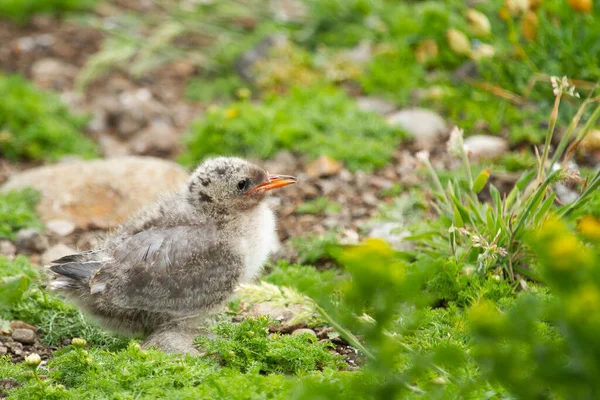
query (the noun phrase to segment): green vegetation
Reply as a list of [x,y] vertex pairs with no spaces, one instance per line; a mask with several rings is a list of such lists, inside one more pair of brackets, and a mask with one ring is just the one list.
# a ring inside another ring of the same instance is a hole
[[[13,298],[2,297],[0,304],[0,320],[23,320],[36,325],[43,335],[43,339],[47,344],[58,345],[65,339],[76,337],[82,337],[92,344],[105,348],[116,349],[123,347],[127,342],[104,331],[88,320],[73,305],[66,303],[53,294],[46,291],[41,285],[43,281],[41,271],[31,266],[25,257],[19,256],[12,262],[5,257],[0,256],[0,293],[15,293]],[[14,289],[18,283],[18,289]]]
[[305,202],[299,205],[296,211],[299,214],[322,214],[320,213],[333,214],[339,212],[341,209],[341,205],[328,199],[325,197],[320,197],[315,199]]
[[35,88],[31,83],[16,75],[8,76],[0,74],[0,92],[4,94],[0,100],[0,154],[11,160],[40,160],[55,161],[61,157],[70,154],[78,155],[87,158],[95,156],[97,152],[92,141],[84,137],[81,132],[85,124],[86,118],[73,116],[55,94]]
[[190,80],[186,88],[186,97],[192,100],[202,102],[211,102],[217,100],[226,101],[230,101],[240,96],[240,90],[244,90],[245,86],[244,82],[236,75],[228,75],[224,77],[216,77],[212,79],[207,78],[203,79],[198,78]]
[[96,4],[96,0],[45,0],[41,1],[35,0],[3,0],[0,6],[0,18],[7,18],[20,23],[26,22],[33,16],[37,14],[59,14],[76,11],[86,10],[91,8]]
[[42,373],[49,375],[41,387],[33,380],[23,366],[15,367],[4,357],[0,359],[0,373],[3,377],[13,379],[24,384],[10,392],[12,399],[33,399],[52,398],[56,399],[97,398],[209,398],[223,399],[238,398],[248,398],[254,392],[277,399],[289,398],[292,385],[292,381],[284,376],[276,374],[260,375],[255,373],[241,374],[238,370],[220,367],[215,361],[208,358],[168,356],[158,351],[141,351],[138,344],[132,343],[126,348],[113,353],[97,347],[82,351],[71,346],[59,350]]
[[388,125],[376,114],[361,112],[352,100],[340,90],[330,87],[318,88],[295,88],[286,96],[280,97],[272,96],[259,105],[244,101],[234,103],[230,107],[213,109],[201,120],[195,123],[185,140],[188,150],[180,159],[185,165],[193,165],[205,157],[217,154],[240,154],[265,158],[271,156],[278,150],[289,149],[316,157],[323,154],[327,154],[339,160],[343,160],[349,168],[370,170],[384,165],[389,160],[396,146],[404,136],[401,131]]
[[219,325],[214,332],[220,337],[214,340],[206,337],[199,337],[198,342],[201,347],[210,353],[218,354],[223,360],[226,366],[245,372],[252,371],[263,373],[279,373],[296,374],[329,368],[337,368],[345,365],[339,356],[329,352],[327,344],[317,344],[317,338],[306,334],[296,336],[275,334],[269,338],[269,320],[265,317],[260,317],[256,319],[248,319],[239,324],[225,323]]
[[37,191],[28,188],[20,191],[10,191],[0,195],[0,239],[7,239],[14,240],[18,231],[24,228],[43,228],[42,224],[36,214],[35,208],[40,199],[40,195]]

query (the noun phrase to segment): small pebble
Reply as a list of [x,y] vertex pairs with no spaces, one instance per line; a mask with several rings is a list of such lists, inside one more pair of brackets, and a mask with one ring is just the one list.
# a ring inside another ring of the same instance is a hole
[[19,328],[14,330],[13,331],[11,337],[17,342],[24,344],[33,344],[35,341],[35,333],[34,331],[30,329]]
[[16,248],[14,244],[10,241],[6,240],[0,240],[0,255],[9,256],[14,256],[16,252]]
[[59,219],[54,219],[47,222],[46,225],[47,229],[53,233],[61,237],[65,237],[69,235],[75,231],[76,225],[72,222],[67,220]]
[[20,230],[17,235],[17,247],[22,250],[40,253],[47,249],[49,244],[47,238],[43,236],[39,229],[33,228],[26,228]]
[[300,328],[302,329],[297,329],[292,332],[293,337],[294,336],[304,334],[306,333],[311,335],[315,337],[317,337],[316,333],[311,329],[305,328]]
[[306,171],[309,178],[327,177],[335,175],[339,173],[342,167],[342,164],[331,158],[327,156],[321,156],[315,160],[308,165]]

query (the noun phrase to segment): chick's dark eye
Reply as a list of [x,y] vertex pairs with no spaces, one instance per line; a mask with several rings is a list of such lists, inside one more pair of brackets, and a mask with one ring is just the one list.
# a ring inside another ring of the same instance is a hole
[[243,191],[248,191],[246,190],[250,189],[251,183],[250,179],[246,178],[246,179],[239,181],[237,185],[238,190]]

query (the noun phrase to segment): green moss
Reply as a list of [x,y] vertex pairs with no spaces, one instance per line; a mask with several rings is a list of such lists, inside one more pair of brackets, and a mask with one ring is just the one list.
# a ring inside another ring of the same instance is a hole
[[269,338],[269,327],[270,321],[265,316],[254,319],[247,319],[238,324],[224,323],[217,326],[215,331],[219,337],[215,339],[200,337],[197,340],[201,347],[210,353],[217,354],[222,358],[226,366],[245,372],[300,374],[325,368],[337,368],[345,365],[340,356],[331,352],[326,344],[317,343],[316,337],[309,335],[284,335],[276,334]]
[[337,234],[335,231],[331,231],[321,236],[311,235],[292,237],[290,241],[291,246],[298,252],[299,262],[312,264],[322,260],[331,259],[329,252],[329,247],[338,243]]
[[95,146],[92,141],[82,135],[81,131],[85,125],[86,118],[73,116],[55,94],[37,88],[22,78],[16,75],[7,76],[0,74],[0,91],[3,95],[0,99],[0,153],[10,160],[43,160],[54,161],[65,155],[76,155],[86,158],[91,158],[97,154]]
[[4,239],[15,240],[18,231],[24,228],[44,228],[36,213],[36,206],[40,199],[40,195],[37,191],[27,188],[27,189],[16,191],[10,191],[0,195],[0,239]]
[[42,336],[43,342],[52,345],[58,345],[65,339],[70,339],[74,337],[80,337],[85,339],[93,345],[115,349],[122,347],[128,342],[124,339],[116,337],[104,331],[94,323],[89,321],[81,312],[72,305],[65,302],[54,294],[44,290],[41,286],[44,277],[40,270],[31,266],[25,257],[17,257],[13,262],[4,257],[0,257],[0,278],[7,278],[25,276],[28,280],[24,293],[17,300],[0,308],[0,319],[9,320],[21,320],[37,326]]
[[232,154],[265,158],[272,156],[277,150],[286,149],[315,157],[325,154],[342,161],[351,169],[371,170],[384,165],[390,160],[393,152],[404,136],[403,132],[390,126],[376,114],[361,112],[353,100],[339,90],[331,87],[314,87],[310,88],[294,88],[286,97],[271,96],[258,106],[248,102],[236,102],[226,109],[216,109],[211,111],[201,120],[195,122],[185,140],[187,148],[181,159],[184,164],[192,165],[208,156],[218,154]]
[[27,22],[34,14],[58,14],[68,12],[85,10],[91,8],[96,4],[96,0],[11,0],[3,0],[0,4],[0,18],[7,18],[20,23]]
[[28,378],[25,369],[20,366],[14,366],[5,358],[0,359],[0,372],[2,376],[19,382],[21,386],[10,391],[11,399],[70,399],[93,398],[127,399],[134,398],[196,399],[200,398],[229,399],[244,399],[257,398],[259,392],[263,398],[288,399],[294,382],[282,375],[260,375],[256,373],[240,374],[239,370],[228,368],[220,368],[215,361],[207,357],[190,357],[170,356],[155,350],[141,351],[138,344],[132,343],[126,348],[116,352],[93,348],[86,354],[70,346],[59,350],[46,368],[42,368],[40,373],[48,375],[42,388],[32,378]]
[[186,87],[185,95],[188,99],[201,102],[218,101],[230,101],[235,99],[239,90],[248,86],[236,75],[231,74],[224,76],[201,78],[196,78],[189,81]]

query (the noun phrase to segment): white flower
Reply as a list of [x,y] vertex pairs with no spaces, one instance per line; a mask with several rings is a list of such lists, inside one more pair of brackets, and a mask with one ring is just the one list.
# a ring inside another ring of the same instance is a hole
[[425,150],[423,150],[416,153],[415,156],[419,162],[420,161],[422,163],[428,163],[429,161],[429,152]]
[[451,132],[449,141],[447,143],[447,148],[449,153],[457,157],[461,157],[465,152],[465,147],[463,139],[464,135],[464,131],[456,126],[455,126]]
[[41,363],[41,358],[37,353],[33,353],[25,357],[24,361],[27,366],[35,368]]
[[575,86],[570,84],[568,79],[565,75],[561,78],[553,75],[550,79],[552,86],[554,95],[557,96],[561,93],[569,95],[569,96],[578,98],[580,97],[579,93],[575,92]]

